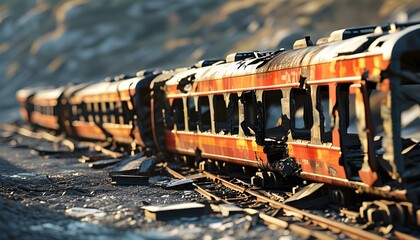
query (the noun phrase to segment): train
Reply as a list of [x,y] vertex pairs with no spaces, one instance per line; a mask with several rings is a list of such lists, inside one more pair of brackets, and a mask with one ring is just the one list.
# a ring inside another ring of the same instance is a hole
[[253,51],[234,53],[223,59],[213,59],[202,61],[190,67],[184,67],[168,70],[142,70],[134,76],[123,75],[93,83],[85,83],[56,88],[36,88],[19,90],[16,95],[22,117],[26,121],[34,125],[66,133],[69,137],[114,142],[135,151],[143,151],[152,154],[214,163],[220,168],[234,165],[257,174],[252,179],[255,184],[263,184],[271,180],[280,181],[294,177],[354,189],[358,191],[419,204],[420,196],[419,94],[420,86],[420,22],[348,28],[335,31],[328,37],[320,39],[314,44],[309,37],[297,40],[291,49],[280,49],[276,51]]

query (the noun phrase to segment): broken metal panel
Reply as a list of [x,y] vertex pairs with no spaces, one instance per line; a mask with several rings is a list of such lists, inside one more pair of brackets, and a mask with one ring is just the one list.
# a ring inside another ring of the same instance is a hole
[[145,219],[148,219],[157,221],[166,220],[183,217],[194,217],[203,215],[206,209],[205,204],[195,203],[184,203],[180,204],[177,204],[165,206],[146,206],[142,207],[145,212]]

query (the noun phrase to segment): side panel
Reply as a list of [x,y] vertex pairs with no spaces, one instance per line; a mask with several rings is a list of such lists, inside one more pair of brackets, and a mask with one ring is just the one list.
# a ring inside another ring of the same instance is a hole
[[168,150],[174,152],[191,155],[195,155],[197,148],[201,150],[202,157],[224,161],[244,165],[255,167],[264,167],[267,162],[267,158],[263,151],[263,147],[256,144],[254,139],[250,138],[244,138],[229,136],[208,134],[192,133],[181,131],[176,132],[174,131],[166,131],[165,135],[166,137],[166,142]]

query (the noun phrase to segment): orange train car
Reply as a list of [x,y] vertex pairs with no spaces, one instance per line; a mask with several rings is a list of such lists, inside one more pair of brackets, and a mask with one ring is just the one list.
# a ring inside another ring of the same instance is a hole
[[59,131],[61,131],[61,123],[62,119],[58,113],[59,109],[59,102],[61,98],[65,88],[61,86],[60,88],[50,89],[38,89],[34,95],[30,97],[31,104],[33,105],[33,111],[28,111],[28,115],[30,119],[31,123],[35,124],[35,125]]
[[[269,56],[184,71],[167,80],[164,86],[153,90],[161,90],[169,106],[162,117],[165,127],[166,147],[168,151],[186,155],[232,163],[278,172],[285,176],[295,174],[310,180],[349,187],[378,194],[385,194],[418,202],[419,187],[415,180],[420,173],[410,170],[419,165],[418,120],[411,126],[404,126],[401,119],[413,109],[407,106],[418,106],[419,100],[413,96],[419,89],[419,66],[415,63],[420,61],[420,26],[403,26],[399,29],[394,25],[386,29],[351,29],[335,32],[327,39],[321,40],[321,44],[313,45],[308,38],[296,42],[293,50],[277,52]],[[413,130],[406,135],[405,128]],[[392,186],[390,191],[383,186]]]
[[32,100],[37,91],[41,89],[39,88],[25,88],[27,89],[22,89],[17,91],[16,94],[16,99],[18,103],[20,115],[25,122],[31,122],[31,115],[34,109],[34,106]]
[[73,132],[73,135],[81,138],[108,141],[113,141],[124,144],[133,144],[142,148],[149,147],[148,144],[154,140],[146,141],[150,138],[145,131],[147,123],[140,122],[140,115],[136,112],[141,112],[148,116],[147,112],[149,100],[146,105],[139,100],[139,95],[145,88],[148,93],[151,79],[160,74],[159,72],[138,73],[136,77],[103,81],[99,83],[89,85],[70,94],[66,99],[65,111],[68,115],[68,121],[69,131]]
[[[34,123],[48,128],[63,129],[71,136],[92,139],[114,141],[158,153],[165,153],[240,165],[249,169],[269,171],[284,179],[294,176],[325,183],[349,187],[357,190],[410,201],[416,204],[420,203],[420,184],[417,180],[420,176],[420,156],[419,135],[420,129],[418,92],[420,84],[420,23],[409,23],[375,27],[364,27],[339,30],[314,44],[307,38],[297,41],[292,50],[281,50],[271,53],[253,51],[229,55],[226,61],[210,61],[192,67],[160,72],[140,72],[137,77],[57,89],[50,93],[23,91],[17,94],[23,117]],[[53,110],[44,111],[38,106],[52,106]]]

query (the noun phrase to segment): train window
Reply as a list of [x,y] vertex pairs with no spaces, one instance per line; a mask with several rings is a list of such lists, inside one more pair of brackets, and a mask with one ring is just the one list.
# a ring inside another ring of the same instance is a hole
[[209,99],[207,96],[203,96],[198,99],[199,113],[199,128],[201,132],[209,131],[211,128],[211,119],[210,110]]
[[72,108],[72,115],[77,118],[79,112],[78,111],[78,106],[77,105],[73,105]]
[[184,111],[183,101],[180,97],[179,99],[174,99],[172,106],[172,108],[174,115],[175,123],[177,130],[185,130]]
[[331,121],[331,112],[330,105],[329,90],[328,86],[319,86],[317,89],[317,108],[319,112],[320,118],[320,124],[321,130],[320,128],[322,142],[332,142]]
[[[163,123],[166,128],[170,130],[173,130],[174,128],[174,120],[173,111],[172,111],[168,100],[166,98],[162,103],[156,104],[156,101],[155,104],[155,111],[160,111],[156,109],[161,109],[162,112],[161,112],[163,119]],[[155,112],[155,116],[159,116],[157,115],[161,113]],[[158,106],[162,104],[163,106],[164,107]]]
[[244,123],[241,123],[241,127],[243,128],[244,132],[247,136],[253,136],[255,135],[255,131],[258,127],[257,112],[257,107],[255,95],[255,92],[247,92],[242,94],[242,100],[244,104],[244,115],[245,119]]
[[355,106],[355,94],[348,94],[347,104],[348,108],[347,119],[347,133],[352,134],[358,134],[357,131],[356,113]]
[[265,136],[270,138],[270,137],[274,138],[279,137],[281,138],[286,132],[282,132],[282,108],[281,104],[282,94],[281,90],[275,90],[273,91],[265,91],[263,94],[264,110],[265,116],[264,122],[265,132]]
[[122,110],[121,109],[121,102],[117,101],[116,101],[114,105],[115,122],[117,124],[123,123],[124,122],[120,120],[123,120],[121,114]]
[[229,127],[231,134],[238,134],[239,132],[239,109],[238,102],[239,100],[237,92],[232,94],[231,93],[229,97],[228,114],[228,121]]
[[305,89],[292,89],[291,94],[291,102],[290,100],[291,108],[291,116],[292,120],[291,123],[292,131],[292,135],[294,139],[301,139],[310,140],[310,130],[312,126],[313,122],[312,113],[312,106],[311,97]]
[[89,121],[89,112],[87,110],[87,104],[83,102],[82,103],[81,105],[80,105],[82,113],[81,113],[85,122]]
[[215,126],[216,133],[223,132],[221,133],[226,133],[228,132],[227,113],[226,104],[223,95],[215,95],[213,99],[214,116]]
[[101,102],[99,103],[100,105],[101,119],[102,123],[104,123],[108,122],[107,115],[106,104],[105,102]]
[[197,111],[195,109],[194,98],[187,98],[188,114],[188,126],[189,131],[197,131],[198,117]]
[[84,103],[75,105],[76,107],[76,111],[77,109],[76,115],[73,115],[73,116],[75,120],[86,121],[85,118],[83,110],[83,106],[81,105]]
[[92,103],[93,107],[93,112],[94,120],[96,123],[100,122],[99,115],[98,103],[94,102],[96,103]]
[[87,111],[88,115],[88,120],[89,122],[93,122],[94,121],[93,114],[93,103],[87,103],[86,106]]
[[115,102],[110,102],[109,105],[109,111],[108,109],[109,115],[109,119],[111,123],[116,123],[117,118],[115,112]]
[[58,106],[53,106],[52,109],[52,114],[53,116],[57,116],[58,114]]
[[132,119],[132,115],[130,110],[128,106],[128,102],[126,101],[122,101],[122,109],[123,123],[126,125],[130,124],[130,122]]

